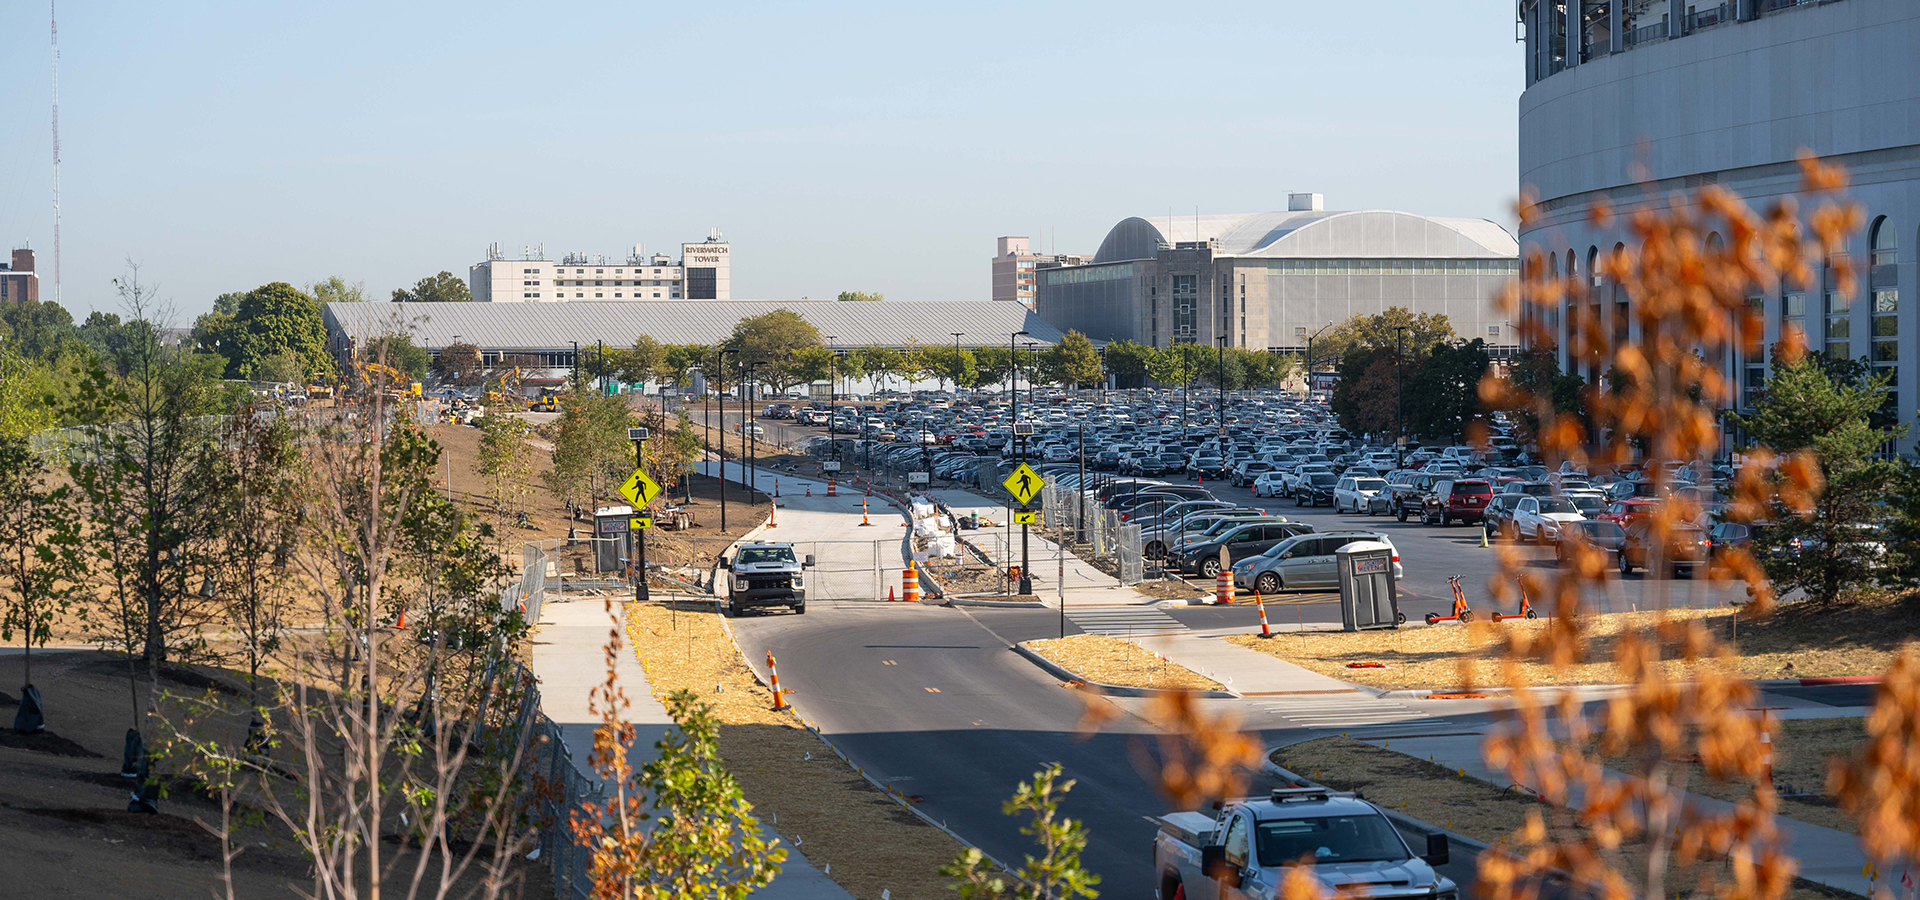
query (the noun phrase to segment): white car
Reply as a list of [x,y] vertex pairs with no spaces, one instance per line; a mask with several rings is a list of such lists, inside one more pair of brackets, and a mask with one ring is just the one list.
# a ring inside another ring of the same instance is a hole
[[1350,511],[1357,514],[1363,511],[1371,515],[1373,498],[1381,491],[1385,489],[1386,482],[1383,478],[1359,476],[1361,477],[1342,477],[1335,486],[1333,505],[1335,513]]
[[1255,497],[1280,497],[1285,493],[1287,476],[1285,472],[1271,471],[1260,474],[1255,480],[1252,486],[1252,492]]
[[1542,543],[1558,542],[1561,528],[1566,524],[1579,521],[1586,518],[1570,500],[1560,497],[1542,497],[1529,495],[1521,499],[1515,507],[1512,518],[1513,529],[1521,541],[1536,540]]

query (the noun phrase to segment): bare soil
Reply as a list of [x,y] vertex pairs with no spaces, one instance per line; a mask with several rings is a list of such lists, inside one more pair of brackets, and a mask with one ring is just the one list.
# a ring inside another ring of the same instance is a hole
[[[184,781],[171,782],[154,816],[126,811],[132,782],[119,776],[125,734],[134,717],[124,658],[99,651],[35,652],[33,676],[43,693],[49,732],[0,741],[0,847],[5,847],[14,869],[0,895],[28,897],[178,898],[210,896],[220,887],[219,840],[201,824],[219,825],[219,805]],[[307,861],[285,830],[269,820],[243,826],[236,838],[246,849],[234,863],[236,895],[249,898],[300,897],[302,887],[313,889]],[[237,682],[240,674],[221,670],[199,669],[162,676],[157,687],[180,695],[199,695],[210,681]],[[515,874],[522,882],[507,897],[552,898],[550,877],[542,864],[527,862]],[[22,671],[18,653],[0,657],[0,679],[16,683]],[[405,892],[405,862],[384,884],[396,897]],[[17,702],[0,704],[8,725]],[[237,742],[244,733],[216,735]]]

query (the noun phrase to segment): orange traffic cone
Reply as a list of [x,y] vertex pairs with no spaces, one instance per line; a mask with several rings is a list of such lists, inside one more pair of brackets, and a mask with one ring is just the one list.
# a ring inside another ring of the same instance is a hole
[[399,612],[397,619],[393,627],[397,630],[406,630],[405,614],[407,612],[403,606]]
[[1254,592],[1254,597],[1258,611],[1261,624],[1261,638],[1270,639],[1274,636],[1270,628],[1260,592],[1256,589]]
[[772,653],[768,650],[767,657],[771,687],[774,699],[773,709],[777,711],[788,708],[784,700],[784,693],[779,684],[775,660]]

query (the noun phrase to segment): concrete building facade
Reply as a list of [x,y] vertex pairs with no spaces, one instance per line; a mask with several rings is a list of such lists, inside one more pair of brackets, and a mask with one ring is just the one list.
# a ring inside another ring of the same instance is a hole
[[1039,254],[1031,252],[1030,239],[1025,236],[1003,236],[997,239],[997,251],[992,263],[992,300],[1007,302],[1020,302],[1032,309],[1035,302],[1037,271],[1065,266],[1083,265],[1091,261],[1091,257],[1075,254]]
[[30,249],[13,249],[9,262],[0,263],[0,302],[15,304],[38,300],[38,274],[35,269],[34,252]]
[[678,260],[664,253],[645,255],[637,244],[625,261],[577,253],[565,255],[560,261],[546,260],[544,252],[526,248],[519,259],[508,259],[495,244],[489,248],[487,259],[470,267],[469,287],[473,300],[480,302],[550,302],[580,300],[723,300],[730,299],[730,246],[716,232],[703,243],[683,243]]
[[1090,264],[1039,271],[1036,310],[1061,330],[1075,329],[1098,341],[1130,340],[1159,347],[1188,342],[1303,353],[1310,337],[1329,324],[1399,306],[1420,313],[1446,313],[1461,339],[1484,338],[1496,357],[1516,350],[1516,335],[1490,302],[1503,283],[1517,274],[1517,243],[1502,227],[1488,220],[1429,217],[1394,211],[1326,211],[1320,194],[1293,194],[1287,211],[1253,214],[1125,219],[1112,228]]
[[[1766,347],[1794,328],[1807,336],[1810,348],[1869,362],[1894,378],[1893,407],[1910,427],[1920,392],[1920,306],[1914,295],[1920,222],[1920,3],[1904,0],[1755,0],[1685,7],[1659,0],[1523,0],[1519,8],[1527,49],[1519,125],[1520,187],[1534,191],[1540,213],[1519,235],[1522,247],[1542,250],[1553,272],[1592,280],[1599,304],[1612,306],[1613,340],[1634,339],[1628,298],[1605,285],[1594,264],[1629,239],[1622,216],[1606,229],[1594,226],[1586,213],[1601,198],[1620,210],[1717,183],[1761,211],[1800,188],[1799,153],[1806,149],[1850,171],[1850,198],[1864,206],[1866,227],[1846,248],[1863,277],[1852,297],[1833,289],[1830,268],[1820,267],[1811,286],[1787,284],[1750,300],[1764,314]],[[1740,388],[1734,407],[1747,408],[1769,373],[1763,353],[1720,353],[1711,361]],[[1551,310],[1542,323],[1566,355],[1568,310]],[[1911,427],[1900,448],[1910,451],[1916,438]]]

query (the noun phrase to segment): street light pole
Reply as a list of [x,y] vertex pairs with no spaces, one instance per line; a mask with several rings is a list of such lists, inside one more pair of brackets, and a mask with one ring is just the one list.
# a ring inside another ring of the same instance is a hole
[[725,470],[725,448],[724,431],[725,419],[724,380],[725,358],[727,354],[739,352],[737,348],[722,348],[716,355],[716,374],[720,382],[715,392],[719,406],[719,435],[720,447],[718,455],[719,473],[719,486],[721,510],[720,529],[723,534],[727,532],[727,496]]
[[572,381],[574,390],[577,392],[580,386],[579,377],[579,345],[577,340],[570,342],[572,347],[571,366],[571,375],[570,380]]
[[1397,442],[1397,467],[1405,468],[1405,444],[1403,395],[1404,391],[1403,363],[1404,349],[1404,336],[1407,326],[1395,326],[1396,336],[1396,420]]
[[840,445],[834,429],[837,422],[837,373],[836,368],[837,354],[832,351],[838,336],[827,335],[826,340],[829,353],[830,392],[829,437],[833,450],[833,458],[837,463],[840,459]]
[[1218,397],[1216,415],[1219,434],[1224,438],[1226,430],[1225,425],[1224,382],[1224,349],[1230,339],[1229,335],[1222,335],[1218,337],[1217,364],[1217,385]]
[[750,363],[746,366],[741,383],[741,389],[745,395],[742,408],[744,443],[746,451],[748,495],[747,500],[751,507],[753,491],[757,488],[757,437],[753,430],[758,427],[754,422],[755,416],[750,409],[755,400],[753,386],[754,365]]
[[[634,596],[636,601],[650,600],[650,587],[647,576],[645,529],[633,529],[630,522],[629,530],[633,536],[637,561],[637,577]],[[637,469],[644,469],[644,443],[648,436],[648,429],[644,427],[629,427],[628,434],[634,445]],[[646,512],[644,507],[634,511],[633,517],[645,517]]]
[[954,338],[953,373],[953,391],[957,402],[959,391],[957,382],[961,368],[959,354],[960,350],[959,339],[966,333],[962,332],[950,332]]

